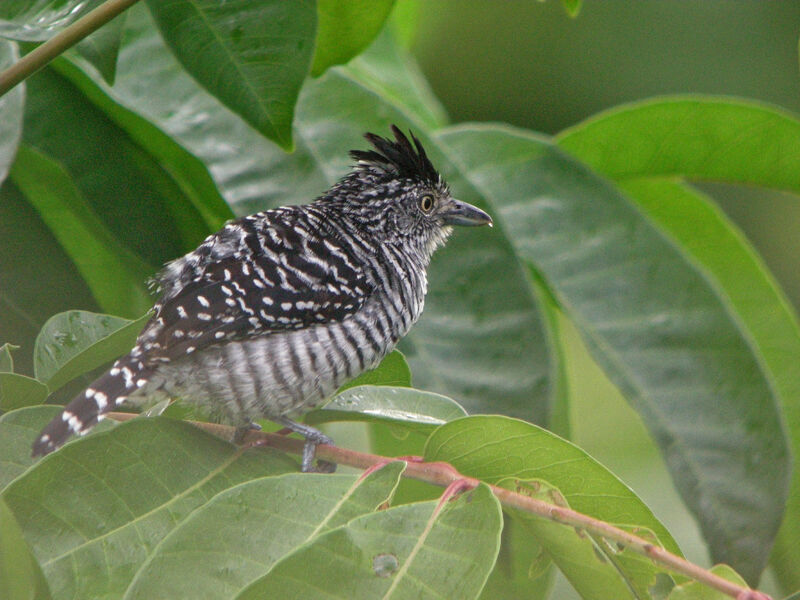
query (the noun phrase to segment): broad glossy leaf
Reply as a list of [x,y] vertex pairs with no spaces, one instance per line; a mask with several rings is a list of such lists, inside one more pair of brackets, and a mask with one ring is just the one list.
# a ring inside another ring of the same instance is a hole
[[[11,166],[14,161],[22,133],[23,109],[25,94],[25,86],[22,84],[0,97],[0,186],[5,179]],[[7,68],[19,59],[18,47],[15,43],[0,39],[0,71]]]
[[[600,171],[623,183],[632,196],[669,234],[679,239],[717,282],[740,319],[744,320],[770,374],[790,431],[794,456],[800,455],[800,383],[795,358],[800,350],[797,319],[777,285],[740,235],[714,210],[697,207],[701,200],[691,201],[691,194],[666,181],[641,181],[646,177],[683,177],[758,185],[800,192],[800,157],[795,150],[800,144],[800,121],[797,116],[769,106],[732,99],[691,97],[653,100],[610,110],[561,134],[559,144]],[[771,559],[780,580],[787,589],[800,588],[800,549],[795,542],[800,525],[800,470],[796,462],[786,513]],[[723,555],[715,554],[718,560],[727,560]],[[741,570],[752,581],[752,573]]]
[[351,421],[382,422],[425,434],[435,427],[467,414],[458,403],[442,395],[406,387],[362,385],[339,393],[323,408],[306,415],[305,421],[311,424],[332,421]]
[[562,132],[557,138],[558,145],[614,180],[646,176],[675,176],[735,183],[745,183],[800,192],[800,156],[796,151],[800,138],[800,121],[797,116],[775,107],[737,99],[695,96],[654,99],[614,108]]
[[0,36],[25,41],[42,41],[46,40],[94,8],[102,4],[102,0],[4,0],[0,4]]
[[[671,551],[680,554],[676,544],[668,532],[638,497],[611,473],[573,444],[533,425],[508,418],[475,416],[454,421],[435,431],[426,444],[425,459],[447,461],[462,473],[573,509],[611,523],[636,525],[639,529],[654,531],[653,543],[662,544]],[[609,546],[569,527],[516,511],[509,511],[512,525],[529,533],[545,555],[551,558],[583,598],[648,598],[647,590],[656,583],[658,570],[653,563]],[[513,582],[519,587],[525,581],[518,575]]]
[[49,600],[51,596],[41,570],[31,554],[13,515],[0,499],[0,596],[5,600]]
[[240,0],[221,3],[215,0],[175,0],[168,2],[148,0],[148,5],[166,41],[186,70],[218,99],[252,125],[255,129],[287,150],[292,148],[291,126],[294,108],[300,88],[309,71],[314,52],[317,15],[315,3],[267,0],[256,3]]
[[7,411],[43,403],[46,399],[49,393],[48,386],[35,379],[14,373],[0,372],[0,410]]
[[217,495],[196,511],[162,541],[138,572],[124,598],[184,597],[233,598],[251,582],[267,573],[277,561],[301,545],[323,533],[361,515],[371,513],[391,498],[405,463],[398,462],[387,465],[363,479],[356,475],[291,474],[258,479],[235,486]]
[[364,373],[340,388],[339,393],[350,388],[363,385],[377,385],[411,387],[411,371],[404,357],[401,352],[395,350],[385,357],[380,364],[376,368]]
[[54,597],[119,597],[127,588],[136,572],[161,540],[196,509],[218,493],[243,481],[294,470],[296,463],[284,456],[262,449],[240,450],[186,423],[158,418],[133,419],[111,430],[81,439],[44,458],[6,488],[2,496],[13,514],[44,573]]
[[34,361],[37,379],[47,383],[53,392],[70,380],[117,358],[130,350],[150,315],[146,314],[134,321],[108,315],[75,310],[54,315],[43,327],[36,341]]
[[[771,377],[771,384],[781,399],[792,431],[800,433],[800,423],[792,418],[797,414],[796,405],[800,403],[800,372],[795,358],[800,355],[800,331],[795,314],[777,283],[744,237],[714,204],[702,194],[678,183],[666,180],[630,179],[620,185],[662,229],[677,240],[707,272],[709,278],[717,282],[728,303],[745,326]],[[800,525],[800,480],[795,469],[794,481],[788,498],[785,517],[771,559],[782,579],[788,583],[800,577],[800,550],[797,546],[795,533]],[[795,434],[792,438],[795,455],[800,451],[800,441]],[[714,240],[714,245],[708,244],[706,240]]]
[[171,176],[183,192],[183,196],[173,199],[166,207],[174,221],[174,226],[189,243],[198,235],[198,216],[209,232],[218,230],[223,223],[235,216],[218,191],[204,164],[192,154],[146,119],[117,103],[102,90],[94,80],[70,61],[58,59],[52,63],[53,69],[68,79],[96,106],[139,145],[146,149]]
[[119,49],[124,28],[126,13],[122,13],[79,42],[75,48],[78,53],[96,68],[109,85],[113,85],[116,74],[116,66]]
[[141,314],[152,304],[145,286],[145,280],[153,270],[128,249],[121,245],[94,214],[75,186],[69,174],[56,162],[24,143],[20,148],[11,175],[15,183],[51,230],[58,241],[73,261],[103,310],[116,314],[123,313],[127,314],[133,309]]
[[447,461],[464,474],[492,484],[511,479],[546,481],[559,490],[573,509],[607,522],[634,525],[652,530],[669,551],[680,554],[679,548],[667,530],[653,515],[649,508],[617,477],[575,445],[535,425],[511,418],[498,416],[470,416],[455,420],[438,428],[429,438],[425,450],[425,459],[429,461]]
[[[45,405],[18,409],[0,416],[0,463],[0,491],[37,462],[31,455],[31,447],[34,440],[49,421],[63,410],[60,406]],[[113,428],[116,424],[114,420],[106,419],[90,431],[89,435],[94,435]]]
[[[27,79],[28,92],[23,133],[24,141],[60,164],[68,172],[83,198],[120,243],[137,253],[151,268],[152,274],[164,263],[195,247],[210,232],[202,218],[187,200],[180,184],[141,143],[115,124],[72,83],[51,69],[46,69]],[[172,213],[179,208],[184,212],[180,216]],[[139,313],[129,313],[122,316],[133,316]]]
[[[120,54],[118,81],[111,93],[118,101],[146,115],[202,158],[238,215],[284,204],[308,202],[347,172],[350,162],[349,149],[366,147],[361,135],[366,131],[388,133],[389,122],[408,125],[407,115],[414,116],[413,104],[405,104],[401,92],[390,95],[379,91],[390,87],[387,83],[369,87],[346,69],[336,68],[305,86],[296,113],[297,150],[290,156],[259,139],[240,121],[225,111],[185,75],[149,28],[147,18],[134,8],[128,15],[128,32]],[[415,384],[451,396],[471,411],[504,412],[547,423],[550,391],[548,350],[534,296],[525,279],[527,271],[517,260],[501,229],[458,232],[433,262],[425,313],[402,347],[415,375]],[[481,201],[468,182],[464,181],[414,121],[414,129],[430,147],[435,161],[446,173],[454,190],[466,200]],[[403,55],[393,46],[392,50],[373,58],[379,63],[402,65]],[[405,81],[414,83],[400,65],[389,72],[398,75],[392,89],[402,90]],[[432,113],[428,110],[419,123],[429,123]],[[376,47],[356,60],[373,60],[369,55]]]
[[341,2],[337,0],[317,0],[318,22],[316,45],[311,71],[312,76],[318,76],[332,66],[345,63],[365,49],[382,28],[393,7],[394,0],[351,0],[347,2]]
[[237,598],[241,600],[271,597],[291,599],[323,596],[330,599],[377,598],[477,598],[497,557],[502,519],[499,504],[487,486],[481,485],[473,491],[463,494],[439,507],[435,501],[399,506],[360,517],[319,537],[282,560],[266,575],[248,587]]
[[751,333],[730,309],[727,299],[696,264],[645,217],[635,203],[550,144],[523,131],[491,126],[466,126],[445,132],[438,138],[449,147],[471,180],[491,202],[498,221],[507,228],[519,256],[537,269],[570,319],[576,323],[594,356],[640,414],[663,453],[681,495],[698,518],[716,559],[728,561],[753,580],[760,571],[781,519],[788,481],[789,454],[770,372],[765,369],[761,353],[751,344]]

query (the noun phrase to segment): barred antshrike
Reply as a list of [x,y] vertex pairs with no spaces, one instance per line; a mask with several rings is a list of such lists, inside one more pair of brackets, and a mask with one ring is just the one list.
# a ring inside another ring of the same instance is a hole
[[453,225],[492,225],[491,217],[478,208],[453,198],[415,135],[412,142],[393,125],[394,141],[370,133],[365,136],[375,150],[350,152],[356,164],[350,173],[311,204],[278,208],[231,221],[192,252],[168,264],[157,279],[162,294],[133,349],[67,405],[62,413],[46,426],[33,445],[33,455],[44,455],[61,447],[72,433],[83,434],[122,402],[139,405],[168,396],[199,404],[216,417],[237,426],[239,440],[255,419],[268,418],[304,436],[303,471],[311,470],[316,445],[332,441],[314,428],[289,420],[290,416],[308,411],[330,397],[342,384],[378,364],[420,316],[427,288],[426,269],[434,251],[446,241]]

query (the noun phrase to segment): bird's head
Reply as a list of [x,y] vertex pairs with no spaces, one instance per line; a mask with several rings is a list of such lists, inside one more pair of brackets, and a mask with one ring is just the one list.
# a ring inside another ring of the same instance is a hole
[[356,161],[353,171],[325,195],[329,199],[344,200],[340,205],[346,214],[372,235],[379,236],[385,242],[409,245],[419,250],[426,262],[435,250],[446,241],[454,225],[471,226],[492,225],[492,218],[481,209],[452,197],[448,186],[429,160],[421,143],[412,133],[411,142],[401,130],[393,125],[394,141],[368,132],[365,136],[375,150],[353,150],[351,155]]

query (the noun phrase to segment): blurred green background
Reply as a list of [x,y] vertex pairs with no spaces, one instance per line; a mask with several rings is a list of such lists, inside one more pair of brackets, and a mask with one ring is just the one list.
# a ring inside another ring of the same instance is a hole
[[[733,0],[585,0],[577,18],[569,18],[560,1],[535,2],[528,0],[422,0],[419,4],[419,26],[411,46],[429,82],[453,121],[502,121],[552,135],[609,107],[653,96],[671,94],[720,94],[760,100],[800,114],[800,71],[798,67],[798,36],[800,32],[800,3],[796,0],[751,1]],[[573,440],[603,462],[641,495],[671,530],[689,558],[708,565],[708,557],[692,519],[682,507],[661,460],[635,414],[584,353],[583,359],[568,365],[572,395]],[[795,267],[800,248],[800,201],[789,194],[710,183],[697,184],[713,196],[752,241],[796,308],[800,306],[800,271]],[[562,598],[570,594],[565,583],[559,582],[553,598]],[[567,324],[566,335],[570,344],[581,345],[578,336]],[[776,594],[768,573],[763,582],[765,589]],[[600,433],[614,431],[613,439]]]

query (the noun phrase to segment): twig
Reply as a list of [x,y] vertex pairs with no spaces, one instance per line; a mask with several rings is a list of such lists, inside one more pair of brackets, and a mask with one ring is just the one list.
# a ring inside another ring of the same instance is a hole
[[[578,528],[610,540],[649,558],[668,569],[702,583],[738,600],[771,600],[766,594],[737,585],[646,540],[605,522],[565,507],[552,504],[503,488],[490,485],[491,490],[504,507],[517,509],[558,523]],[[409,461],[403,476],[446,488],[455,483],[461,483],[473,488],[479,481],[463,475],[448,463]],[[327,445],[318,445],[316,453],[317,458],[343,465],[364,469],[387,463],[395,459]],[[303,440],[252,430],[245,435],[244,444],[254,443],[297,454],[302,454]],[[234,428],[226,425],[191,421],[193,424],[210,433],[226,439],[232,439]],[[131,413],[109,413],[109,417],[119,421],[124,421],[139,416]]]
[[71,47],[110,21],[137,2],[139,0],[108,0],[79,19],[23,57],[0,74],[0,97],[25,79],[43,67]]

